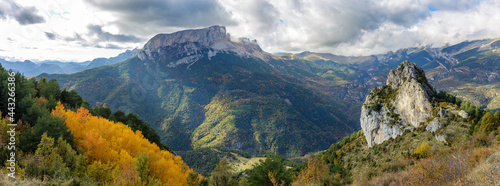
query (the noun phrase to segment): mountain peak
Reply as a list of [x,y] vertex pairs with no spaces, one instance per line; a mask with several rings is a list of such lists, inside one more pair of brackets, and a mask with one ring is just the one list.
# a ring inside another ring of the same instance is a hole
[[213,26],[201,29],[185,30],[169,34],[159,34],[155,36],[151,39],[145,44],[144,48],[155,49],[161,47],[172,46],[172,45],[195,42],[203,46],[209,46],[211,42],[219,40],[230,40],[230,35],[226,34],[226,30],[224,26]]
[[405,61],[399,64],[397,69],[391,70],[387,78],[386,83],[387,86],[391,86],[392,89],[397,89],[403,87],[407,81],[414,84],[419,84],[421,85],[427,99],[429,99],[435,95],[435,91],[432,87],[428,82],[423,69],[419,66],[414,63],[409,62]]
[[428,83],[422,68],[413,63],[405,61],[400,64],[397,69],[390,71],[385,86],[373,89],[368,95],[362,107],[360,121],[364,133],[369,147],[375,144],[379,144],[391,138],[394,138],[402,134],[404,130],[417,128],[430,117],[432,112],[431,101],[435,98],[436,93],[433,87]]
[[138,55],[141,60],[149,60],[157,62],[168,62],[167,67],[174,67],[180,64],[190,64],[205,56],[209,58],[221,52],[233,52],[242,57],[255,57],[263,59],[268,59],[271,55],[263,51],[255,41],[251,41],[246,38],[241,38],[236,42],[231,41],[231,37],[226,31],[226,27],[217,25],[206,28],[180,31],[168,34],[158,34],[148,41]]

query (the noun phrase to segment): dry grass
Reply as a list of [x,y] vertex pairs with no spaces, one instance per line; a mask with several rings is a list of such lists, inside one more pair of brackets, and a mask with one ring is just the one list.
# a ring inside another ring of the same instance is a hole
[[1,170],[0,168],[0,185],[3,186],[26,186],[55,185],[65,186],[74,185],[86,185],[90,186],[97,185],[95,186],[99,185],[89,180],[87,176],[87,180],[83,180],[78,178],[71,178],[66,180],[56,179],[51,179],[46,176],[43,180],[39,179],[31,178],[25,178],[24,175],[17,175],[15,179],[9,178],[6,173],[5,169]]
[[263,157],[258,157],[246,158],[235,153],[231,153],[238,159],[230,163],[233,168],[233,173],[239,173],[244,171],[248,169],[252,169],[254,165],[259,163],[259,160],[264,160],[267,158]]
[[[73,180],[43,180],[31,178],[19,178],[13,179],[8,177],[4,172],[5,171],[0,171],[0,175],[4,175],[0,177],[0,185],[5,186],[30,186],[51,185],[60,185],[64,186],[71,185]],[[83,185],[91,185],[90,183],[86,183]]]
[[491,155],[484,161],[472,170],[468,176],[468,179],[472,180],[475,183],[480,183],[483,185],[500,185],[500,151],[495,152],[497,153]]
[[408,166],[400,170],[396,169],[382,173],[375,172],[373,168],[367,167],[360,173],[354,175],[355,185],[500,185],[500,152],[498,143],[488,147],[474,147],[469,143],[465,143],[460,147],[452,147],[439,149],[435,149],[432,156],[424,159],[417,160],[414,165]]

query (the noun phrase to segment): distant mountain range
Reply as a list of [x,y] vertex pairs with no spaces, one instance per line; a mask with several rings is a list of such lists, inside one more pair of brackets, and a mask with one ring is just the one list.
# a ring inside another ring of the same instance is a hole
[[[389,70],[395,68],[403,61],[407,60],[415,63],[423,68],[426,72],[430,83],[438,90],[445,90],[450,92],[462,99],[473,103],[487,109],[493,110],[500,109],[500,73],[500,39],[485,39],[483,40],[467,41],[454,45],[439,47],[434,47],[428,46],[402,49],[395,52],[389,52],[385,54],[355,57],[349,56],[342,56],[325,53],[304,52],[297,54],[285,54],[281,57],[292,59],[297,59],[299,58],[312,61],[333,61],[340,64],[345,64],[352,68],[358,76],[344,85],[349,88],[344,88],[343,91],[337,91],[340,98],[354,99],[357,101],[363,101],[369,91],[376,86],[384,85]],[[353,97],[348,95],[361,95]]]
[[0,62],[5,69],[11,69],[17,72],[23,73],[26,76],[34,76],[38,75],[42,73],[55,74],[70,74],[97,67],[116,63],[121,62],[136,55],[139,49],[134,49],[132,50],[127,50],[117,56],[109,58],[97,58],[91,61],[79,62],[65,62],[50,60],[38,62],[34,62],[27,60],[20,62],[10,62],[0,58]]

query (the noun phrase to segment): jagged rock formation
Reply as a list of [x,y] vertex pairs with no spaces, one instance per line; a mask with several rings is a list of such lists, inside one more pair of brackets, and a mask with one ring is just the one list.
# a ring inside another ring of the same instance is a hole
[[362,107],[360,122],[369,146],[382,143],[384,141],[402,134],[405,129],[411,129],[419,127],[421,123],[426,122],[426,119],[432,115],[431,103],[436,96],[436,92],[428,82],[422,69],[414,63],[404,62],[400,64],[396,70],[391,70],[388,76],[385,86],[373,89],[367,97]]
[[195,62],[206,55],[209,59],[218,53],[225,52],[233,52],[242,57],[252,56],[262,59],[270,59],[272,55],[265,52],[261,49],[256,40],[251,41],[246,38],[240,38],[238,42],[232,42],[229,34],[227,34],[224,26],[213,26],[208,28],[192,30],[186,30],[168,34],[158,34],[148,41],[144,46],[143,50],[139,52],[138,57],[142,60],[148,60],[157,62],[162,61],[168,61],[167,67],[175,67],[181,64],[191,64]]

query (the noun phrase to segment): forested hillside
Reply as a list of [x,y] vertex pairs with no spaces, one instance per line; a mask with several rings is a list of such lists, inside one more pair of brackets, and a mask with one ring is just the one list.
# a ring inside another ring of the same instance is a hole
[[[27,79],[19,73],[7,71],[0,66],[0,90],[2,99],[15,98],[15,107],[2,103],[0,109],[2,114],[1,125],[0,161],[2,161],[2,172],[6,175],[15,168],[14,178],[6,177],[0,183],[7,184],[16,179],[21,184],[94,185],[110,184],[114,185],[135,184],[156,184],[187,185],[186,177],[191,174],[198,176],[185,165],[181,158],[164,149],[169,148],[160,143],[158,135],[149,126],[132,113],[127,115],[117,112],[108,115],[111,121],[98,115],[105,113],[106,109],[98,108],[91,111],[87,110],[88,103],[84,100],[74,91],[60,90],[58,82],[53,79],[49,80],[43,79],[39,81],[32,79]],[[15,137],[11,138],[11,130],[17,131]],[[9,127],[13,120],[18,126]],[[11,87],[15,87],[15,95],[11,93]],[[7,83],[15,78],[14,85]],[[14,164],[6,162],[15,158]]]
[[164,65],[170,61],[144,61],[136,57],[121,63],[93,69],[70,75],[53,75],[43,74],[39,76],[58,79],[62,87],[75,90],[91,103],[100,102],[110,103],[112,109],[136,113],[151,125],[159,134],[163,142],[174,150],[186,150],[206,147],[221,146],[233,149],[238,149],[255,154],[278,153],[288,157],[296,156],[327,148],[330,144],[358,128],[358,119],[348,116],[347,111],[355,111],[356,104],[342,103],[325,91],[320,91],[308,85],[294,76],[277,71],[269,62],[253,57],[241,57],[231,52],[224,52],[210,57],[205,54],[193,64],[183,64],[173,67]]

